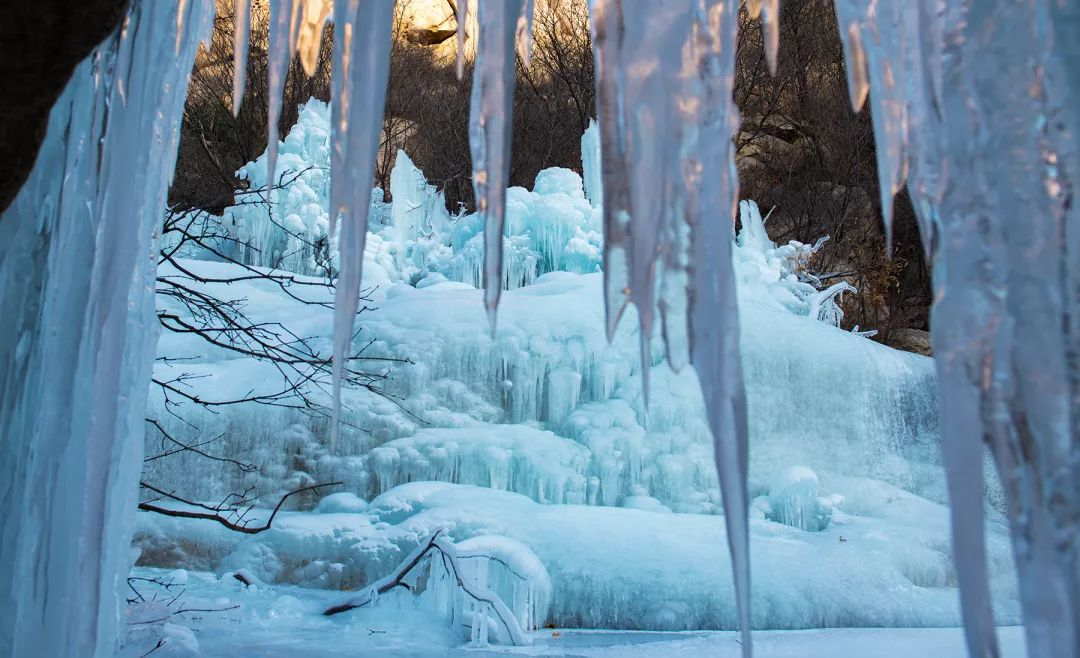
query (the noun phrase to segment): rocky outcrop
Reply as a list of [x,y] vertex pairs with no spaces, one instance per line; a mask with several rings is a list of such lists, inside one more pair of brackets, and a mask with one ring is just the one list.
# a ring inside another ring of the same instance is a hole
[[911,328],[904,328],[894,330],[889,333],[888,344],[893,348],[927,356],[933,356],[933,351],[929,332],[923,330]]

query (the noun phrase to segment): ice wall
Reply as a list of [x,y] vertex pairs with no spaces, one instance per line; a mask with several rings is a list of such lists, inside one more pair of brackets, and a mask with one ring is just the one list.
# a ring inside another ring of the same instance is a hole
[[142,452],[142,421],[155,337],[153,310],[154,234],[175,160],[177,130],[197,43],[208,31],[214,4],[208,0],[181,4],[135,0],[117,31],[77,68],[50,115],[47,133],[30,177],[0,221],[0,465],[0,654],[17,657],[113,655],[120,616],[120,585],[130,566],[128,549]]

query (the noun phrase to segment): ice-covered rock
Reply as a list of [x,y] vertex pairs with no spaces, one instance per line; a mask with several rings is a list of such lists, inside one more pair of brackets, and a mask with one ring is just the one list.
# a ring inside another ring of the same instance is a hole
[[817,532],[823,530],[829,525],[832,508],[823,504],[819,497],[819,479],[812,469],[800,466],[794,466],[785,470],[775,478],[770,487],[768,500],[770,509],[767,516],[770,520],[804,530]]

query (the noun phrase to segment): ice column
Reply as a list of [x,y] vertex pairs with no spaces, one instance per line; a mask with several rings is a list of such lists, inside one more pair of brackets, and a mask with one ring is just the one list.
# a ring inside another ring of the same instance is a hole
[[477,58],[472,89],[469,133],[474,187],[477,209],[484,219],[484,301],[492,331],[495,330],[496,313],[503,282],[502,255],[506,195],[509,179],[513,95],[515,82],[515,62],[514,53],[517,20],[521,13],[521,0],[489,0],[477,5],[479,29]]
[[388,72],[393,3],[341,0],[334,7],[335,37],[336,48],[334,53],[331,172],[331,235],[339,214],[342,224],[339,246],[341,269],[335,293],[332,424],[331,451],[336,447],[339,432],[341,382],[351,350],[355,318],[358,308],[371,188],[384,107]]
[[1077,170],[1080,19],[1075,4],[1050,0],[892,3],[848,0],[836,4],[852,82],[869,84],[884,194],[902,182],[910,167],[909,186],[934,270],[933,335],[942,407],[942,444],[953,510],[953,538],[969,648],[973,656],[998,656],[988,600],[983,524],[981,456],[985,440],[991,444],[1007,497],[1031,656],[1080,656],[1080,420],[1080,294],[1080,221],[1073,196]]
[[739,125],[732,94],[739,2],[719,0],[624,4],[618,0],[596,0],[591,4],[600,118],[605,240],[605,302],[609,337],[628,303],[636,305],[642,340],[643,383],[647,394],[648,341],[659,309],[668,360],[676,369],[692,361],[701,382],[713,437],[734,571],[744,655],[749,656],[749,557],[746,484],[748,459],[746,407],[738,346],[738,326],[731,258],[731,240],[738,190],[732,138]]
[[130,535],[143,452],[143,417],[156,334],[154,314],[155,234],[175,158],[178,126],[197,43],[208,32],[215,5],[209,0],[180,3],[134,0],[120,29],[79,65],[50,115],[47,133],[30,177],[0,222],[0,444],[0,655],[19,657],[56,656],[113,656],[120,618],[120,585],[127,573]]

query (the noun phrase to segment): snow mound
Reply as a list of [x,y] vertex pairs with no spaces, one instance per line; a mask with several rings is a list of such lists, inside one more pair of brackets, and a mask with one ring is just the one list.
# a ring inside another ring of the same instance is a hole
[[319,502],[314,511],[317,513],[327,514],[342,513],[362,513],[367,510],[368,506],[367,502],[355,494],[347,492],[339,492],[323,497]]

